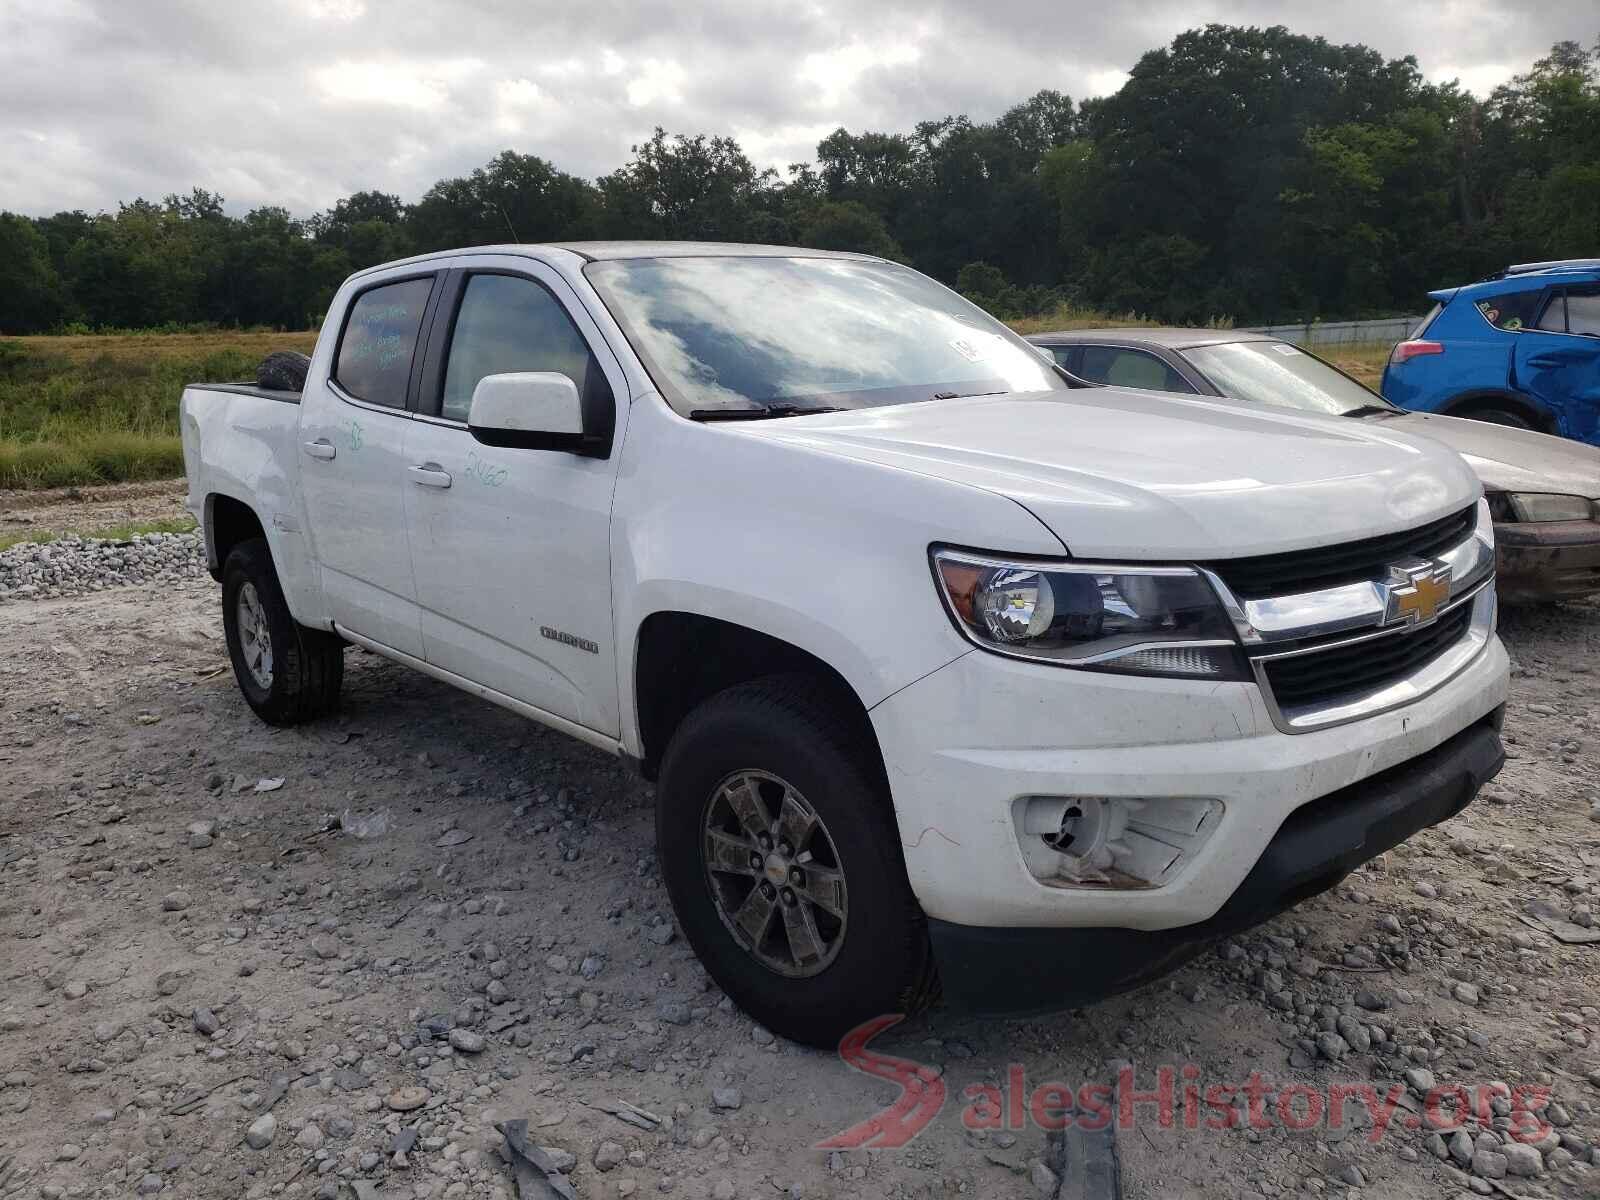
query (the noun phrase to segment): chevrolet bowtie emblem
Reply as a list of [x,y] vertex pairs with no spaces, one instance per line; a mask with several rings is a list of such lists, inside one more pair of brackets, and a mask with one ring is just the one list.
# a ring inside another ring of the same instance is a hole
[[1427,624],[1436,618],[1441,607],[1448,601],[1451,591],[1451,569],[1449,564],[1434,560],[1413,559],[1390,565],[1386,586],[1387,596],[1384,624]]

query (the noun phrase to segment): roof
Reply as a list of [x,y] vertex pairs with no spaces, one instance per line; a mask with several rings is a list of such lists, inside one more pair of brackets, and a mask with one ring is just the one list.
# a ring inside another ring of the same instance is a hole
[[664,241],[631,240],[627,241],[578,241],[554,243],[555,248],[565,249],[593,260],[610,260],[634,258],[699,257],[713,256],[732,257],[805,257],[871,260],[874,256],[857,253],[775,245],[696,241]]
[[542,257],[542,252],[557,251],[578,256],[589,261],[644,258],[693,257],[798,257],[882,261],[871,255],[797,247],[738,243],[682,241],[617,240],[613,241],[574,241],[558,243],[519,243],[467,246],[436,251],[372,266],[353,273],[359,276],[414,263],[421,263],[468,254]]
[[1141,346],[1155,346],[1168,349],[1182,349],[1200,346],[1252,341],[1277,340],[1263,334],[1240,330],[1169,327],[1114,327],[1102,329],[1079,329],[1026,335],[1027,340],[1036,344],[1074,344],[1087,343]]

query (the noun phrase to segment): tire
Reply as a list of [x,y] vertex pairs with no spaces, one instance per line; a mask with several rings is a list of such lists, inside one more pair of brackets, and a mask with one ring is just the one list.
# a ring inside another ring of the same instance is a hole
[[[714,981],[739,1007],[770,1030],[797,1042],[833,1050],[846,1033],[874,1017],[919,1012],[938,994],[924,915],[910,889],[889,797],[869,751],[814,682],[803,676],[776,676],[731,688],[701,703],[680,725],[664,755],[657,791],[657,845],[662,875],[681,928]],[[736,919],[764,886],[773,889],[763,951],[752,950],[749,934],[735,932]],[[752,787],[761,798],[775,852],[762,860],[747,823],[734,805],[747,807]],[[826,953],[801,954],[789,938],[793,927],[800,941]],[[731,858],[711,867],[713,839]],[[801,833],[794,848],[781,840],[786,829]],[[811,901],[814,895],[837,903],[838,913]],[[844,881],[842,893],[834,886],[833,866]],[[818,823],[805,834],[807,811]],[[730,871],[741,855],[748,870]]]
[[299,392],[304,390],[310,362],[309,357],[303,353],[290,351],[276,351],[267,355],[257,367],[257,385],[263,389]]
[[1515,412],[1500,408],[1485,407],[1472,409],[1461,413],[1460,415],[1472,419],[1503,426],[1521,429],[1533,429],[1534,425],[1525,417]]
[[[299,625],[288,611],[266,541],[258,537],[237,545],[229,554],[222,572],[224,627],[229,654],[240,690],[255,714],[270,725],[283,726],[305,723],[338,710],[343,673],[343,643],[336,636]],[[264,643],[257,631],[265,629]]]

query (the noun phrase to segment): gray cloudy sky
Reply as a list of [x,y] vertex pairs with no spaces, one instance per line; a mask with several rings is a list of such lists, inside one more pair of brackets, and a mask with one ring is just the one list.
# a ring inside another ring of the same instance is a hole
[[610,170],[658,123],[673,132],[732,133],[757,162],[779,165],[811,158],[816,142],[837,126],[907,131],[916,120],[963,112],[984,120],[1044,86],[1080,97],[1113,91],[1141,53],[1205,21],[1267,25],[1372,45],[1390,57],[1413,53],[1430,79],[1456,78],[1480,95],[1522,69],[1562,37],[1591,43],[1600,27],[1593,1],[1534,4],[1521,0],[1345,0],[1341,3],[1258,0],[1145,0],[1137,5],[1028,0],[999,5],[941,0],[706,0],[702,3],[598,0],[0,0],[0,208],[35,214],[66,208],[114,209],[117,201],[203,187],[223,194],[233,212],[269,202],[306,215],[359,188],[379,188],[413,201],[438,177],[464,173],[506,147],[538,154],[587,177]]

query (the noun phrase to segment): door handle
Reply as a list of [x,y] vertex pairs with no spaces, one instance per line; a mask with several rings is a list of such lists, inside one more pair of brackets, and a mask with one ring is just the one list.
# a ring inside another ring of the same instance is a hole
[[410,467],[408,472],[415,483],[422,486],[444,489],[452,486],[452,476],[436,463],[430,462]]
[[336,456],[337,450],[334,444],[326,438],[320,438],[316,440],[304,443],[303,449],[310,457],[321,460],[333,460]]

